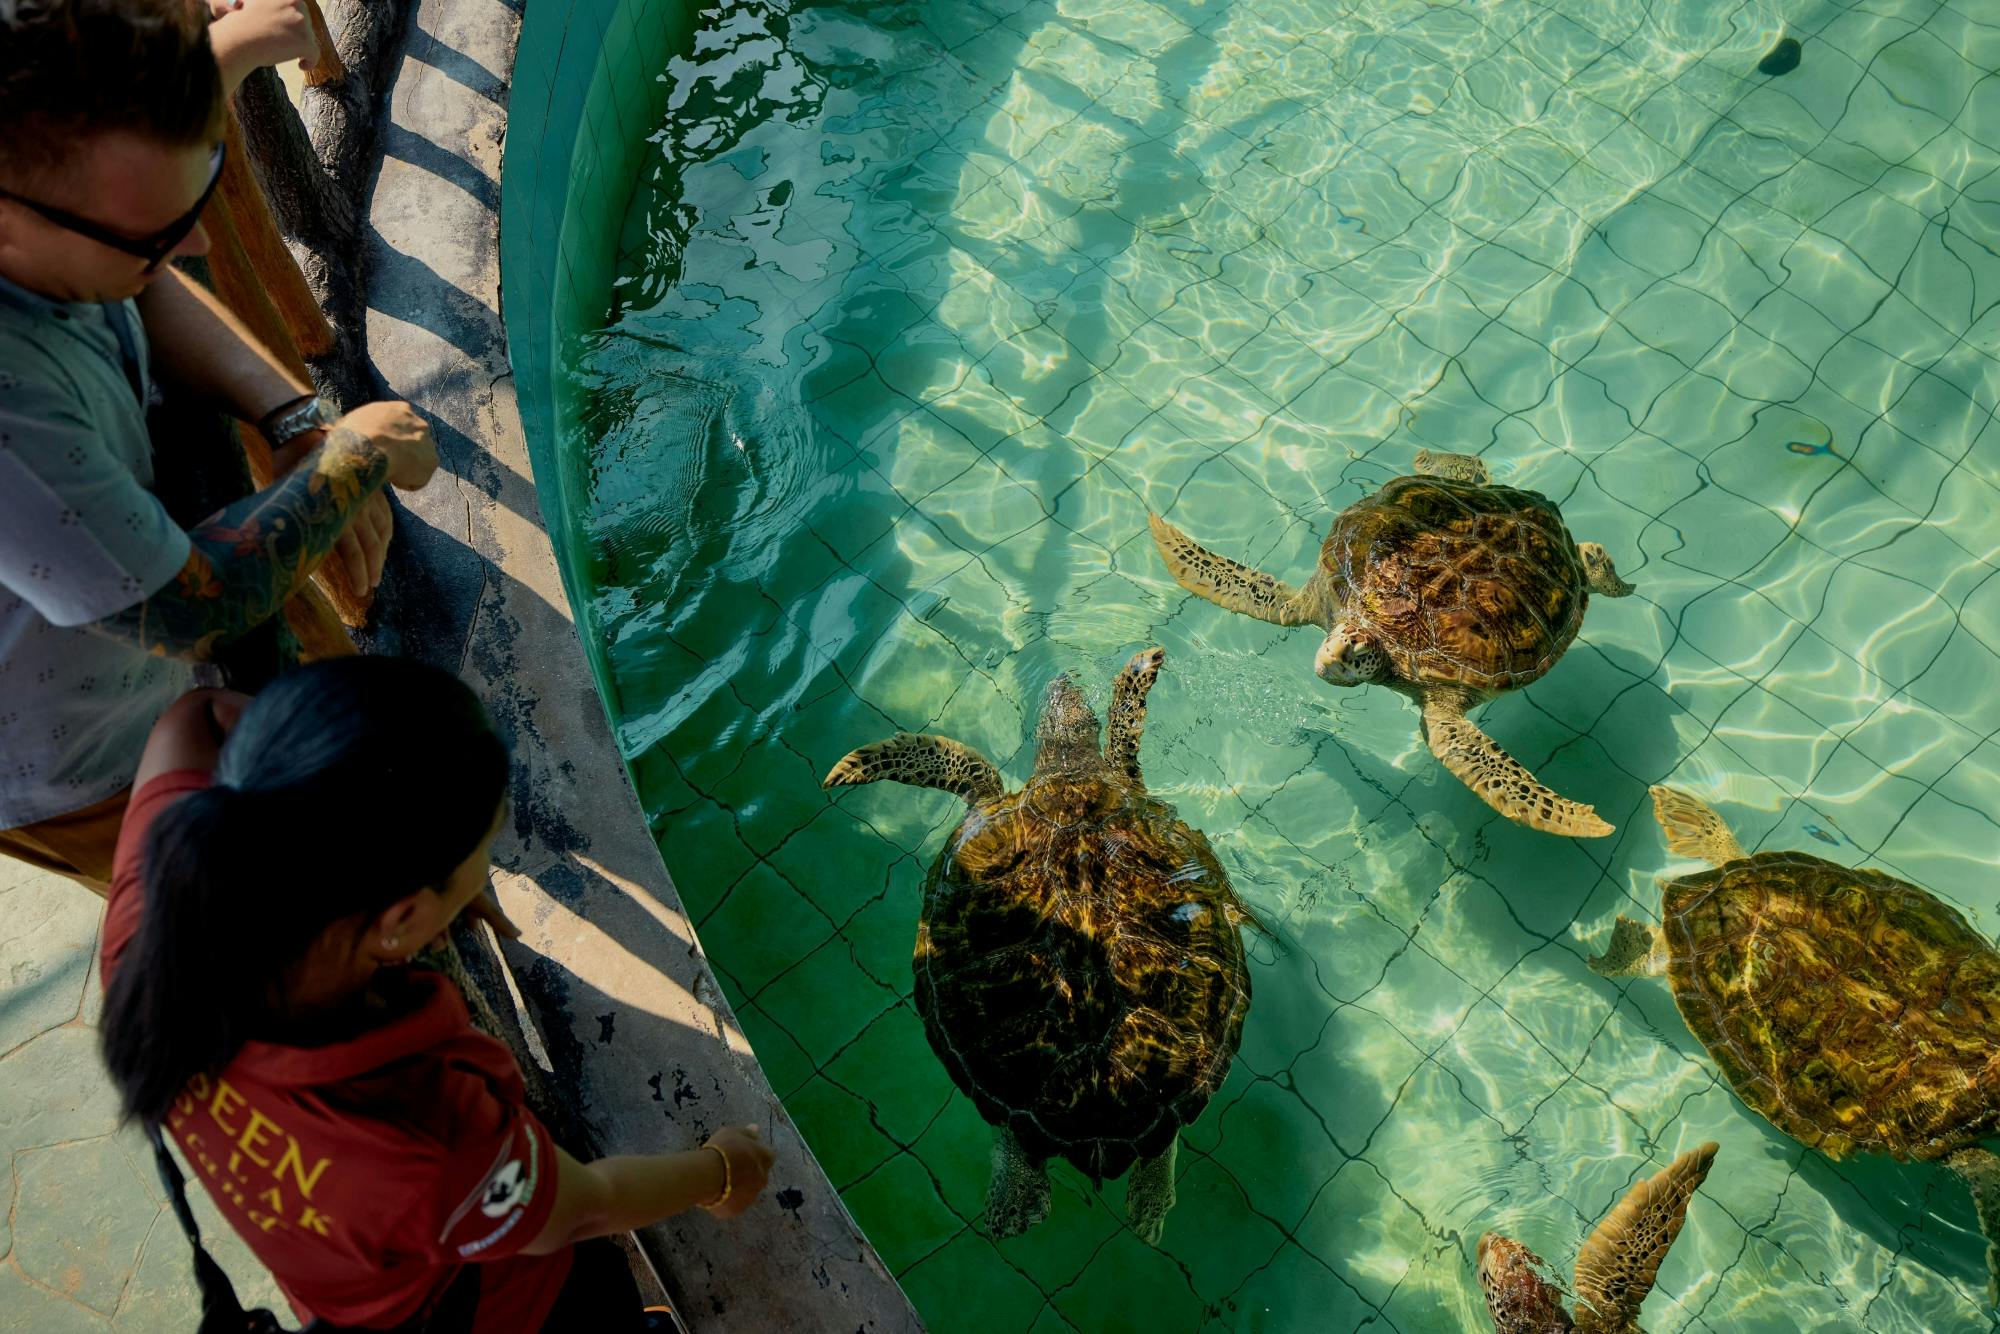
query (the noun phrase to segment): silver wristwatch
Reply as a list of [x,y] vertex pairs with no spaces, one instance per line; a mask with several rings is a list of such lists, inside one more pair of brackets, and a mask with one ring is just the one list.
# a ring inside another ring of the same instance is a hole
[[307,432],[331,426],[339,416],[327,401],[317,396],[307,396],[282,405],[256,423],[258,431],[273,448],[280,448]]

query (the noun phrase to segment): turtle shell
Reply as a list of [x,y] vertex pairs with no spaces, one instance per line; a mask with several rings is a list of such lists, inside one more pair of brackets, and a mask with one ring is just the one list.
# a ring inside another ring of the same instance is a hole
[[1924,890],[1874,870],[1854,870],[1800,852],[1768,852],[1673,881],[1662,892],[1669,979],[1680,1012],[1743,1101],[1792,1136],[1838,1159],[1859,1148],[1917,1160],[1936,1158],[1988,1133],[2000,1120],[2000,954],[1955,910]]
[[1034,1158],[1064,1157],[1096,1181],[1119,1176],[1138,1158],[1155,1156],[1198,1117],[1231,1065],[1252,993],[1237,922],[1247,919],[1205,837],[1179,820],[1171,808],[1113,781],[1072,775],[1044,778],[973,809],[952,836],[928,877],[915,954],[915,1002],[936,1055],[988,1122],[1010,1128]]
[[1322,546],[1321,563],[1348,621],[1377,638],[1397,675],[1408,682],[1464,685],[1485,693],[1523,687],[1547,672],[1579,632],[1588,597],[1582,560],[1556,506],[1537,492],[1428,476],[1398,477],[1340,514]]

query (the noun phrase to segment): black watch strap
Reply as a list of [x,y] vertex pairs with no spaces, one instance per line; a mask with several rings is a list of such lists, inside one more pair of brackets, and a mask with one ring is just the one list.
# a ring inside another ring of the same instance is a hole
[[313,393],[306,393],[280,404],[263,415],[255,424],[257,431],[274,445],[281,445],[284,441],[271,439],[273,430],[280,425],[287,416],[297,412],[301,408],[313,402],[318,396]]

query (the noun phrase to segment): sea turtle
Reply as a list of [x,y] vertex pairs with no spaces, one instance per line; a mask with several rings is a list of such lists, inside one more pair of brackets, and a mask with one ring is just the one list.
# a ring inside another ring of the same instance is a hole
[[1574,836],[1602,836],[1613,830],[1591,807],[1559,797],[1467,719],[1467,710],[1502,692],[1527,685],[1547,672],[1578,633],[1590,593],[1619,597],[1631,594],[1602,545],[1574,543],[1554,503],[1536,492],[1492,484],[1484,464],[1473,457],[1419,451],[1413,476],[1397,477],[1339,514],[1323,543],[1318,568],[1302,589],[1208,551],[1158,515],[1150,515],[1151,530],[1170,572],[1185,588],[1232,610],[1282,625],[1319,624],[1329,631],[1315,659],[1315,673],[1333,685],[1381,682],[1420,705],[1423,733],[1433,754],[1497,812],[1538,830]]
[[1561,1288],[1544,1276],[1545,1262],[1520,1242],[1488,1232],[1477,1243],[1477,1270],[1497,1334],[1558,1334],[1573,1330],[1586,1334],[1641,1334],[1636,1323],[1642,1302],[1653,1287],[1658,1268],[1681,1229],[1693,1195],[1707,1175],[1719,1145],[1709,1142],[1681,1155],[1663,1170],[1634,1186],[1594,1230],[1576,1257],[1574,1286],[1577,1303],[1575,1319],[1563,1308]]
[[1607,949],[1590,966],[1603,976],[1665,975],[1686,1024],[1714,1058],[1739,1098],[1787,1134],[1837,1160],[1855,1151],[1884,1152],[1899,1160],[1942,1160],[1970,1184],[1987,1245],[1991,1298],[2000,1301],[2000,1158],[1976,1143],[2000,1127],[2000,953],[1957,912],[1925,890],[1873,869],[1852,869],[1797,850],[1746,854],[1715,811],[1682,790],[1655,786],[1652,801],[1670,851],[1706,860],[1713,868],[1662,883],[1661,928],[1619,917]]
[[1153,647],[1134,656],[1115,680],[1107,745],[1101,749],[1099,720],[1066,674],[1052,681],[1039,716],[1035,770],[1023,789],[1010,793],[995,765],[962,743],[939,736],[905,734],[850,752],[825,777],[827,787],[890,780],[952,792],[971,806],[928,873],[914,954],[915,1002],[935,1054],[996,1133],[986,1219],[995,1236],[1017,1235],[1045,1217],[1051,1204],[1046,1161],[1060,1155],[1099,1184],[1131,1170],[1125,1202],[1133,1229],[1156,1243],[1173,1200],[1177,1132],[1195,1121],[1229,1070],[1252,995],[1239,923],[1251,921],[1204,836],[1144,790],[1138,757],[1147,697],[1166,655]]

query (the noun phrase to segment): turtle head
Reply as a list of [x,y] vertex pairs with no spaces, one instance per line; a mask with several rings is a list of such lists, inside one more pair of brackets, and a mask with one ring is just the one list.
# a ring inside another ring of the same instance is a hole
[[1480,1236],[1476,1249],[1477,1274],[1497,1334],[1554,1334],[1574,1328],[1563,1306],[1561,1290],[1545,1276],[1547,1267],[1541,1258],[1517,1241],[1489,1232]]
[[1036,732],[1037,749],[1036,770],[1038,774],[1086,768],[1101,763],[1100,722],[1084,697],[1067,674],[1061,674],[1052,681],[1046,693]]
[[1613,560],[1604,546],[1597,542],[1578,543],[1577,550],[1585,576],[1586,585],[1591,592],[1608,597],[1625,597],[1636,591],[1635,586],[1624,580],[1617,573]]
[[1316,654],[1314,671],[1323,681],[1340,686],[1352,686],[1381,680],[1389,674],[1389,660],[1374,636],[1359,632],[1344,620],[1335,624]]

